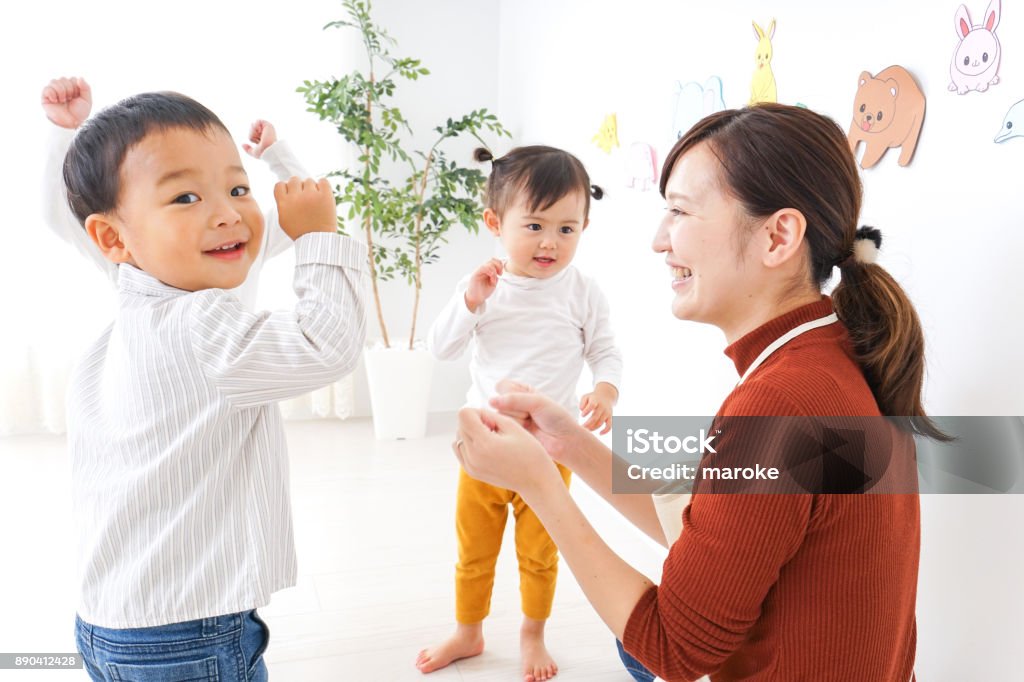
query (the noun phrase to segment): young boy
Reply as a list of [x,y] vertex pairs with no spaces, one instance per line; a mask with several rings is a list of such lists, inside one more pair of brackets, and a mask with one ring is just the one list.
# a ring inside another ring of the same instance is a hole
[[[63,161],[76,131],[88,117],[92,108],[92,88],[83,77],[52,78],[42,90],[41,102],[44,113],[53,124],[45,166],[43,182],[46,189],[43,210],[46,225],[58,237],[71,245],[101,270],[116,286],[118,266],[108,260],[95,248],[79,221],[69,210],[62,174]],[[293,176],[308,177],[307,173],[286,142],[278,139],[274,126],[266,120],[257,120],[250,126],[249,143],[242,146],[251,157],[263,160],[279,180],[285,181]],[[293,241],[281,230],[275,206],[266,212],[264,240],[258,255],[242,285],[233,291],[248,309],[254,309],[260,271],[267,260],[286,251]]]
[[295,311],[251,314],[229,290],[239,286],[261,253],[264,219],[250,192],[237,150],[220,119],[200,104],[177,93],[148,93],[131,97],[99,113],[81,127],[68,152],[63,168],[69,205],[97,249],[117,268],[119,303],[115,321],[89,349],[72,376],[68,400],[68,431],[79,553],[81,592],[76,629],[78,646],[93,680],[266,680],[262,657],[268,634],[254,609],[267,604],[272,592],[295,584],[296,572],[284,431],[277,401],[329,384],[355,367],[365,336],[366,247],[336,234],[335,202],[328,183],[295,178],[274,187],[282,230],[296,242]]

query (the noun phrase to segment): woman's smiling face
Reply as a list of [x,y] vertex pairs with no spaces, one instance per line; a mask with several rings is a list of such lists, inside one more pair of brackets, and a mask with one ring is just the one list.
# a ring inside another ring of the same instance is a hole
[[712,324],[726,330],[738,317],[744,316],[744,302],[756,292],[758,264],[748,248],[749,242],[745,237],[749,222],[739,202],[724,191],[719,162],[705,142],[685,153],[676,163],[665,186],[666,212],[652,245],[656,252],[665,253],[672,277],[671,286],[674,292],[672,311],[676,318]]

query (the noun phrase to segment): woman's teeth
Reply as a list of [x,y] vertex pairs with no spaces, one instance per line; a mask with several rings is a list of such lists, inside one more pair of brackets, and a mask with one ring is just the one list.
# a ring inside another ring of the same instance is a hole
[[690,268],[686,267],[673,267],[672,270],[673,277],[677,279],[684,279],[692,276],[692,272]]

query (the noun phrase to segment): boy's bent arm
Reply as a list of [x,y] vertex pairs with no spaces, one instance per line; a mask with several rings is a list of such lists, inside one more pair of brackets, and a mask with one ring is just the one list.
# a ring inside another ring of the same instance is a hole
[[42,211],[44,222],[51,232],[64,241],[72,245],[75,249],[106,274],[112,282],[117,282],[117,265],[106,259],[100,251],[92,242],[83,226],[74,215],[69,207],[63,177],[63,163],[76,131],[51,125],[43,178],[43,202]]
[[309,233],[296,240],[296,263],[294,286],[298,299],[294,311],[249,313],[235,297],[220,290],[205,290],[195,295],[190,314],[191,343],[198,362],[206,374],[235,407],[244,408],[279,401],[300,395],[328,384],[349,373],[355,368],[363,348],[366,331],[367,250],[365,246],[351,239],[330,233]]
[[[279,140],[265,149],[261,158],[266,162],[279,181],[286,181],[292,177],[311,177],[289,146],[283,140]],[[264,258],[269,259],[286,251],[294,242],[282,229],[280,225],[276,204],[265,214],[266,233]]]

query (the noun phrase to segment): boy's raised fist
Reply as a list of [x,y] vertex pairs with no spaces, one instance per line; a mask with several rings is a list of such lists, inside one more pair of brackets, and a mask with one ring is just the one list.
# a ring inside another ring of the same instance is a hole
[[77,129],[87,118],[92,108],[92,95],[90,87],[84,78],[77,77],[67,78],[52,79],[42,90],[41,103],[47,118],[56,125],[69,129]]
[[327,179],[316,180],[293,177],[286,182],[278,182],[274,188],[274,195],[278,206],[279,222],[286,234],[294,240],[305,234],[313,232],[323,232],[332,233],[337,231],[337,221],[336,204],[331,186]]

